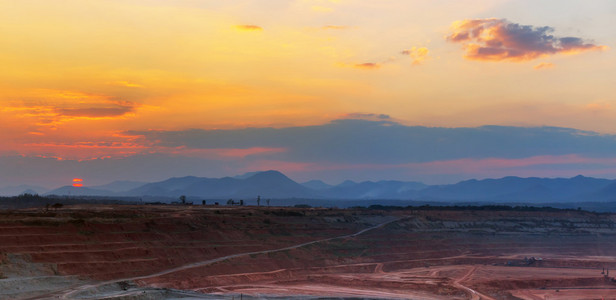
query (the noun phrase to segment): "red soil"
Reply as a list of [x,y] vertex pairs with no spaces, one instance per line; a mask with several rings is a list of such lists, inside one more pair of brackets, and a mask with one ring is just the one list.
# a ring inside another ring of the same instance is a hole
[[[442,299],[516,299],[539,299],[547,294],[551,298],[567,294],[592,297],[616,287],[613,281],[600,273],[603,267],[616,268],[616,229],[614,216],[572,211],[557,212],[479,211],[384,211],[280,208],[238,208],[159,206],[80,206],[47,213],[31,210],[0,212],[0,255],[8,253],[22,255],[37,263],[55,264],[60,275],[78,275],[99,280],[122,279],[153,274],[180,266],[235,254],[282,248],[307,242],[350,234],[393,217],[405,217],[401,220],[356,236],[325,241],[290,250],[240,256],[159,276],[153,276],[136,280],[140,285],[192,290],[208,293],[357,296],[393,298]],[[530,261],[524,257],[542,258]]]
[[0,223],[0,253],[10,253],[28,256],[33,262],[56,264],[60,275],[81,275],[100,280],[146,275],[174,267],[231,254],[283,247],[319,238],[348,234],[359,228],[360,224],[323,222],[323,217],[309,217],[315,220],[299,224],[287,216],[278,216],[269,211],[250,209],[235,209],[231,210],[175,207],[149,207],[145,213],[143,208],[119,206],[112,211],[98,211],[94,206],[82,212],[81,208],[68,209],[48,214],[41,214],[29,211],[3,214]]

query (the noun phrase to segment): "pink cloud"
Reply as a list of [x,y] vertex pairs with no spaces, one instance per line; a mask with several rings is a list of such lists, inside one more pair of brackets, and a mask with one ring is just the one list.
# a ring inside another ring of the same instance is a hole
[[287,148],[271,148],[263,147],[241,148],[226,148],[204,149],[200,149],[181,147],[170,148],[158,147],[156,152],[191,157],[211,158],[213,159],[217,158],[221,159],[240,158],[245,158],[249,156],[282,153],[286,152]]
[[560,53],[565,54],[575,54],[588,51],[600,51],[607,50],[608,46],[597,45],[578,37],[557,37],[550,34],[555,30],[549,26],[539,27],[514,23],[504,19],[488,18],[490,19],[473,19],[454,22],[451,28],[451,34],[446,37],[448,41],[462,44],[465,51],[465,58],[473,60],[494,61],[508,61],[517,62],[531,60]]
[[312,163],[296,162],[291,162],[272,160],[260,160],[251,163],[239,170],[242,172],[251,172],[257,170],[276,170],[280,171],[284,173],[295,173],[308,171],[321,170],[321,166],[317,164]]
[[148,149],[147,146],[141,145],[135,143],[123,141],[114,141],[92,142],[81,141],[83,142],[65,143],[66,144],[48,142],[23,144],[20,154],[39,157],[54,158],[58,160],[76,160],[81,161],[88,160],[124,157],[141,153]]
[[533,67],[536,70],[545,69],[549,69],[554,67],[555,65],[551,63],[550,63],[543,62],[538,64]]

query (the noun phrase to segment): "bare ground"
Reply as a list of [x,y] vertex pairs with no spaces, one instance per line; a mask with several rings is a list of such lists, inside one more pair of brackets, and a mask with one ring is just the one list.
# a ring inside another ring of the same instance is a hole
[[245,208],[149,206],[70,206],[55,212],[28,210],[0,212],[0,299],[171,299],[426,299],[614,299],[616,291],[613,275],[602,274],[603,268],[616,269],[616,228],[613,215],[575,211],[405,210],[395,211],[276,208]]

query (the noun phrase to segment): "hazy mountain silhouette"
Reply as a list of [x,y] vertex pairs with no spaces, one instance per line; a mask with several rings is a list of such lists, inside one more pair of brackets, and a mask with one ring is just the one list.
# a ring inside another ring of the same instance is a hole
[[308,188],[315,190],[322,190],[334,187],[320,180],[311,180],[300,184]]
[[78,188],[67,186],[48,192],[47,194],[64,195],[158,197],[178,198],[181,194],[190,197],[206,199],[255,199],[258,195],[263,199],[280,199],[301,198],[305,199],[384,200],[400,200],[460,202],[521,203],[557,203],[616,201],[616,181],[612,180],[578,176],[571,178],[523,178],[511,176],[498,179],[468,180],[454,184],[429,186],[419,182],[390,181],[364,182],[345,181],[333,187],[321,181],[315,180],[299,184],[278,171],[253,172],[234,177],[212,178],[190,176],[170,178],[159,182],[147,183],[123,192],[117,192],[126,187],[139,185],[141,183],[119,181],[96,187],[82,187]]
[[417,192],[411,196],[415,199],[429,200],[427,199],[450,201],[475,201],[508,202],[514,201],[531,202],[577,201],[582,200],[588,195],[604,188],[615,181],[610,180],[585,177],[580,175],[572,178],[539,178],[533,177],[527,178],[523,178],[511,176],[498,179],[470,180],[460,182],[456,184],[432,186]]
[[327,198],[354,199],[410,199],[410,192],[424,189],[428,186],[419,182],[386,181],[380,181],[376,182],[368,181],[357,183],[348,180],[334,187],[321,191],[322,195]]
[[93,186],[89,186],[88,188],[100,190],[107,190],[109,191],[118,193],[128,191],[142,186],[148,183],[147,182],[131,181],[113,181],[113,182],[103,185]]
[[233,178],[240,179],[245,179],[255,175],[261,172],[262,171],[257,171],[253,172],[249,172],[239,175],[233,176]]
[[207,178],[191,176],[187,176],[185,177],[174,177],[160,182],[148,183],[136,188],[129,190],[122,194],[129,196],[171,196],[175,197],[183,194],[182,191],[192,184],[199,181],[208,179]]
[[590,193],[589,193],[583,198],[587,201],[616,201],[616,182],[613,182],[608,185],[604,187],[597,191]]
[[107,190],[94,189],[86,187],[63,186],[59,188],[55,189],[44,194],[45,195],[60,195],[81,196],[112,196],[116,195],[111,191]]
[[358,184],[358,183],[351,180],[346,180],[341,183],[335,186],[338,187],[348,187],[353,186]]
[[287,197],[302,198],[311,198],[318,197],[318,193],[297,183],[278,171],[271,170],[269,171],[261,172],[245,179],[240,189],[236,192],[236,196],[248,196],[261,195],[262,197],[273,198],[283,198]]
[[125,194],[132,196],[160,196],[177,197],[182,195],[205,198],[255,198],[259,195],[269,198],[316,198],[320,196],[314,191],[297,183],[278,171],[266,171],[262,172],[257,172],[245,178],[241,179],[229,177],[219,178],[186,177],[178,178],[173,178],[160,182],[150,183],[129,191]]
[[26,185],[19,185],[17,186],[9,186],[1,188],[0,189],[0,196],[14,196],[19,195],[24,193],[35,194],[42,194],[49,190],[49,189],[42,187],[38,186]]

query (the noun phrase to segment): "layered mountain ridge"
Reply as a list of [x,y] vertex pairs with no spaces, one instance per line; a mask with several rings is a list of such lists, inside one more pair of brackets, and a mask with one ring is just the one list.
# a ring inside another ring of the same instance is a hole
[[259,172],[253,172],[233,177],[212,178],[191,176],[170,178],[159,182],[146,183],[117,181],[103,186],[85,187],[66,186],[47,192],[46,195],[64,195],[141,197],[145,196],[175,198],[184,195],[188,197],[204,199],[254,199],[258,196],[269,199],[287,199],[291,198],[312,199],[337,199],[352,200],[373,199],[439,201],[457,202],[473,201],[499,203],[514,202],[539,203],[562,202],[599,202],[616,200],[616,180],[587,177],[579,175],[571,178],[540,178],[534,177],[524,178],[511,176],[498,179],[468,180],[446,185],[427,185],[420,182],[390,181],[372,181],[356,182],[348,180],[336,185],[331,185],[319,180],[313,180],[303,183],[297,183],[282,173],[274,170]]

